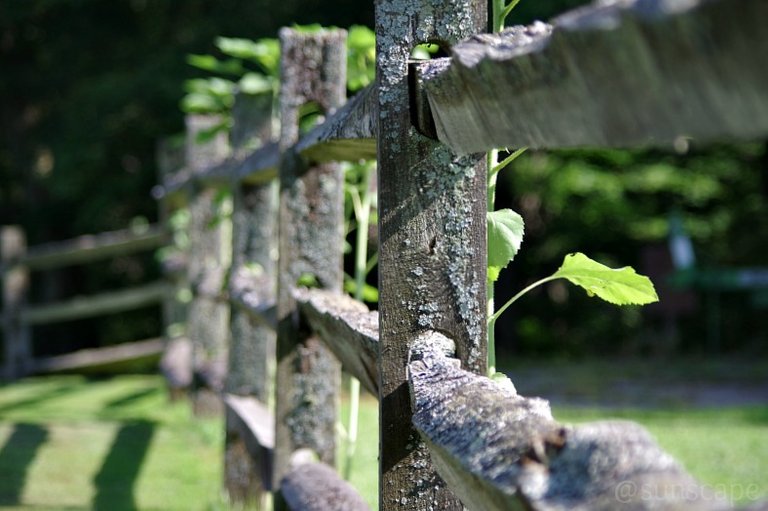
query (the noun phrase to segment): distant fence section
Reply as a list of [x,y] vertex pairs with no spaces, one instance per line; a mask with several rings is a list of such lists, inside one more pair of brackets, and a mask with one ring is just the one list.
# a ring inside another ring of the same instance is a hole
[[31,327],[35,326],[125,311],[164,301],[171,290],[166,282],[161,281],[123,290],[112,291],[85,297],[75,297],[65,301],[43,304],[29,304],[28,297],[31,271],[50,270],[158,248],[167,243],[163,228],[155,225],[140,229],[133,229],[83,236],[68,240],[27,247],[25,232],[19,226],[3,226],[0,231],[0,240],[3,299],[4,362],[3,375],[7,381],[34,373],[80,369],[159,355],[164,348],[160,338],[140,341],[57,356],[38,358],[33,357]]

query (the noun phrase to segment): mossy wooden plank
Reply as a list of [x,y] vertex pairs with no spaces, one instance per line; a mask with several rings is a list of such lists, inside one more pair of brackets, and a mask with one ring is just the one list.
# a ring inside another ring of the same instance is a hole
[[499,147],[557,148],[579,146],[603,147],[672,146],[688,138],[702,141],[746,140],[768,135],[768,69],[764,64],[768,49],[768,32],[763,21],[768,18],[768,3],[763,0],[638,0],[604,3],[571,11],[547,23],[513,27],[500,34],[473,37],[453,47],[451,58],[430,63],[423,79],[440,139],[462,154]]
[[721,496],[697,482],[668,454],[663,451],[643,428],[631,422],[611,421],[591,423],[573,427],[559,424],[553,419],[547,400],[519,396],[510,382],[503,384],[460,368],[461,362],[453,357],[454,342],[436,331],[419,334],[414,341],[409,366],[409,383],[414,406],[414,424],[426,442],[438,471],[468,509],[481,511],[524,510],[540,511],[571,510],[723,510],[732,508]]
[[294,294],[302,313],[314,331],[318,333],[325,343],[341,362],[345,371],[357,378],[372,395],[378,396],[378,384],[379,380],[378,369],[379,344],[378,339],[378,313],[369,311],[365,304],[357,301],[348,296],[315,289],[298,289]]

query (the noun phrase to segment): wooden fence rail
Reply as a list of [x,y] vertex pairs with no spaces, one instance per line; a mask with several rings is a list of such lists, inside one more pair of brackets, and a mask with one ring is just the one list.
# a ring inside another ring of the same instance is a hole
[[35,360],[33,356],[31,326],[66,321],[134,309],[167,300],[170,293],[169,285],[162,281],[131,288],[84,297],[78,297],[55,303],[31,305],[26,302],[29,289],[29,275],[30,271],[49,270],[158,248],[167,243],[165,231],[158,225],[151,225],[140,229],[130,229],[83,236],[64,241],[48,243],[27,248],[24,232],[17,226],[3,226],[0,241],[2,256],[0,261],[3,289],[4,379],[12,380],[34,372],[73,370],[81,367],[157,355],[162,352],[162,343],[155,339],[109,347],[104,350],[88,350],[59,357],[49,357]]
[[[380,510],[438,509],[727,509],[731,506],[695,481],[638,426],[627,423],[596,423],[575,428],[555,423],[546,400],[525,397],[485,377],[485,238],[485,157],[471,153],[500,146],[533,147],[673,145],[690,136],[702,140],[745,139],[768,134],[768,75],[760,61],[768,55],[767,4],[761,0],[642,0],[607,3],[564,14],[552,23],[513,28],[499,35],[481,35],[487,15],[484,1],[381,0],[376,3],[377,81],[343,105],[343,30],[309,34],[281,31],[283,84],[280,98],[281,134],[276,142],[261,137],[258,150],[232,153],[204,167],[191,160],[162,183],[160,196],[193,195],[211,187],[230,186],[235,190],[233,267],[227,298],[242,323],[231,322],[230,353],[254,350],[268,362],[277,329],[277,389],[226,394],[229,452],[249,453],[251,474],[239,475],[254,491],[239,491],[229,472],[227,485],[236,498],[258,500],[269,490],[282,491],[278,509],[365,509],[364,505],[327,465],[306,461],[306,450],[332,465],[338,370],[317,339],[380,401]],[[380,303],[378,314],[340,293],[340,183],[335,161],[374,158],[378,161]],[[246,268],[265,268],[274,262],[249,242],[272,248],[269,234],[246,236],[248,226],[271,226],[277,217],[279,237],[277,271],[249,273]],[[302,137],[297,136],[297,108],[307,101],[318,101],[327,119]],[[249,373],[229,354],[233,380],[251,379],[260,390],[271,385],[269,362]],[[422,42],[437,42],[452,54],[450,58],[408,63],[411,48]],[[269,120],[267,112],[244,116],[235,111],[235,128]],[[279,214],[263,194],[275,178],[280,186]],[[302,289],[296,282],[307,272],[326,289]],[[629,485],[639,490],[626,498],[621,489]]]

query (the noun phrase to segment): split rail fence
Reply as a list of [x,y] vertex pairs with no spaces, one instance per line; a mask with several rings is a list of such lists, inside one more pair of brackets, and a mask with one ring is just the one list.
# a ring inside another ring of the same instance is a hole
[[138,229],[129,229],[84,236],[64,241],[47,243],[28,248],[24,231],[18,226],[4,226],[0,228],[0,273],[2,277],[3,297],[2,323],[4,336],[3,379],[10,381],[30,374],[73,370],[159,356],[163,351],[163,341],[161,337],[78,351],[61,355],[40,357],[34,357],[32,330],[34,326],[73,320],[126,311],[166,301],[169,285],[163,280],[135,287],[88,296],[80,296],[53,303],[29,304],[30,272],[51,270],[159,248],[167,243],[165,234],[160,226],[154,225]]
[[[279,491],[278,507],[307,510],[367,509],[365,503],[332,469],[341,365],[380,400],[379,506],[380,510],[623,509],[731,509],[728,502],[693,479],[638,426],[627,422],[600,422],[573,427],[556,423],[545,400],[525,397],[486,378],[486,170],[483,152],[495,147],[532,148],[671,146],[675,140],[754,139],[768,135],[768,30],[768,3],[763,0],[631,0],[606,3],[570,12],[552,21],[486,35],[486,1],[377,0],[376,5],[377,81],[345,103],[345,33],[341,30],[307,33],[281,29],[280,131],[271,139],[270,97],[237,96],[232,133],[200,145],[196,135],[218,121],[201,115],[187,117],[187,142],[181,166],[171,151],[162,151],[160,161],[167,174],[156,193],[168,211],[185,204],[191,212],[186,276],[194,291],[185,331],[192,347],[196,405],[201,412],[222,399],[227,413],[226,484],[234,499],[259,501],[268,491]],[[379,313],[342,294],[343,178],[338,162],[373,158],[378,161],[379,253]],[[327,115],[324,122],[300,137],[298,125],[299,108],[315,101]],[[440,44],[451,57],[409,63],[410,50],[425,41]],[[216,222],[221,189],[233,191],[232,223]],[[315,275],[321,289],[303,289],[296,284],[304,274]]]
[[[483,152],[495,147],[668,146],[688,136],[697,140],[752,139],[768,134],[767,2],[760,0],[644,0],[612,2],[566,13],[553,21],[481,36],[487,21],[486,1],[380,0],[376,2],[377,82],[345,102],[345,33],[339,29],[313,34],[281,30],[280,132],[272,142],[269,100],[240,96],[236,100],[230,153],[225,137],[204,145],[193,143],[197,133],[215,120],[189,116],[185,166],[163,182],[164,199],[182,196],[192,211],[193,230],[210,223],[217,188],[230,186],[234,195],[231,251],[220,247],[227,236],[221,227],[192,236],[189,274],[196,292],[188,326],[197,375],[227,375],[218,382],[228,411],[227,486],[234,497],[257,500],[262,492],[277,489],[290,509],[367,509],[361,498],[333,472],[340,364],[380,402],[379,510],[523,509],[728,509],[728,503],[693,479],[637,425],[605,421],[576,427],[555,423],[546,400],[522,397],[486,378],[486,166]],[[342,295],[342,174],[338,162],[375,158],[378,165],[379,312]],[[313,100],[326,112],[326,121],[301,137],[298,131],[299,107]],[[451,57],[410,63],[411,49],[425,41],[439,44]],[[296,284],[302,275],[313,274],[322,289],[302,289]],[[228,372],[215,369],[224,366],[229,331]],[[320,460],[308,462],[307,450]],[[269,378],[273,359],[276,378]],[[268,410],[274,395],[274,417]]]

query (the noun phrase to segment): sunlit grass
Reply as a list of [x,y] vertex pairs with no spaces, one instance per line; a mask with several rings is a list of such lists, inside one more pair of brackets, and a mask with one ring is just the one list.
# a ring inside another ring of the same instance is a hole
[[[0,388],[0,509],[27,511],[93,509],[109,502],[109,509],[220,511],[229,509],[221,493],[222,474],[223,422],[219,419],[194,419],[186,403],[169,404],[159,376],[124,376],[102,380],[88,380],[75,376],[30,379]],[[662,447],[673,455],[697,478],[741,503],[768,498],[768,483],[763,475],[768,473],[768,405],[715,408],[695,408],[666,405],[644,408],[579,407],[555,405],[552,412],[560,422],[571,423],[615,418],[636,421],[651,431]],[[378,506],[378,404],[373,396],[362,394],[359,443],[350,480],[374,510]]]
[[28,379],[0,389],[0,446],[0,506],[5,509],[43,510],[48,509],[88,509],[205,510],[217,507],[220,500],[223,424],[220,419],[192,419],[187,403],[168,404],[161,378],[150,376],[125,376],[104,380],[90,381],[77,376]]

